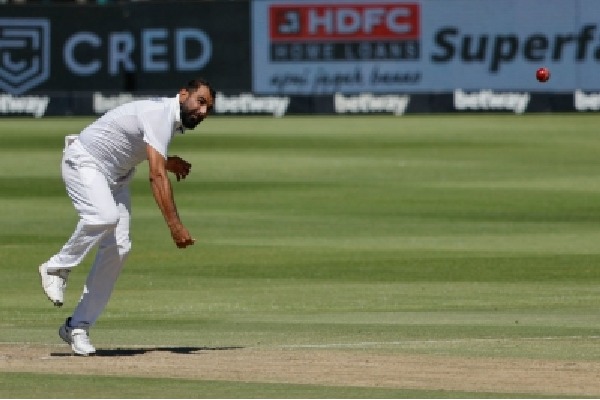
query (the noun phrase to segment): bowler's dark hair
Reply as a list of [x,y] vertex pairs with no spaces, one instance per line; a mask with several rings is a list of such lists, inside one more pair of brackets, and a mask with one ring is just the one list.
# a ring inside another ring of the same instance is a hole
[[206,79],[202,78],[197,78],[189,81],[185,87],[189,92],[193,92],[195,91],[202,86],[206,86],[209,90],[212,98],[215,99],[216,96],[216,92],[211,85]]

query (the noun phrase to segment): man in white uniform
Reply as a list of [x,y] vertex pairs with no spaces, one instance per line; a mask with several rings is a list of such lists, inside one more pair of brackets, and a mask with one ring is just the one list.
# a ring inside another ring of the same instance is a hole
[[175,204],[167,171],[174,173],[178,181],[190,174],[191,164],[176,156],[167,156],[168,145],[175,133],[195,128],[213,108],[215,92],[206,80],[191,80],[174,98],[160,98],[130,102],[111,110],[87,127],[77,136],[68,136],[62,162],[62,175],[69,196],[80,218],[73,234],[60,251],[39,267],[42,286],[49,300],[57,306],[62,306],[69,272],[80,263],[92,248],[98,246],[97,254],[86,281],[81,299],[73,313],[59,329],[59,335],[79,355],[95,354],[95,347],[90,343],[88,331],[105,308],[131,246],[129,235],[130,215],[130,200],[129,183],[138,164],[148,159],[150,181],[153,194],[177,247],[184,248],[194,244],[194,240],[181,221]]

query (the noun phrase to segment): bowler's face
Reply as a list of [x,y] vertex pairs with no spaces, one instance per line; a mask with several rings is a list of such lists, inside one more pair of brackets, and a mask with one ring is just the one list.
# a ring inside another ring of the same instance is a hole
[[196,91],[191,92],[186,89],[180,89],[179,96],[181,115],[182,125],[188,129],[193,129],[208,116],[209,112],[213,110],[214,100],[211,95],[209,88],[205,86],[200,86]]

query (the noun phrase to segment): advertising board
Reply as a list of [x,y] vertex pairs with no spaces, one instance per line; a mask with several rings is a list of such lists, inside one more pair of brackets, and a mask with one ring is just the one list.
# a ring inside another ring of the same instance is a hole
[[[371,1],[347,0],[306,1],[298,0],[253,0],[252,5],[252,34],[253,92],[265,94],[302,94],[428,92],[476,91],[481,90],[558,92],[600,89],[600,75],[596,72],[600,63],[600,1],[592,0],[377,0]],[[542,86],[535,78],[535,70],[543,64],[552,70],[552,79]]]
[[3,4],[0,19],[0,91],[15,96],[33,92],[108,91],[142,92],[175,91],[191,78],[202,75],[223,91],[250,90],[249,7],[247,2],[229,1],[225,2],[177,2],[175,8],[171,2],[137,2],[98,6],[87,5],[83,6],[61,3],[11,6]]
[[[189,77],[207,77],[217,90],[215,114],[264,114],[278,116],[290,114],[333,114],[382,113],[393,114],[465,112],[600,112],[600,0],[232,0],[188,2],[126,2],[107,5],[54,3],[2,5],[0,19],[0,116],[99,115],[118,105],[137,98],[173,94]],[[550,68],[552,75],[547,83],[536,82],[535,71],[543,65]]]

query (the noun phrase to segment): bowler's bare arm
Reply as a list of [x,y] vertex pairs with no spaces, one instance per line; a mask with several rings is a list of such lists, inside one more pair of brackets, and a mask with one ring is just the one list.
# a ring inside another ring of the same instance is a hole
[[[149,179],[151,184],[151,188],[155,199],[171,232],[171,235],[177,247],[184,248],[195,243],[187,229],[182,223],[179,216],[174,199],[171,184],[168,177],[167,162],[160,153],[151,146],[147,144],[147,155],[149,166]],[[176,174],[178,178],[187,176],[189,172],[189,166],[187,169],[179,162],[175,161],[179,167]]]

